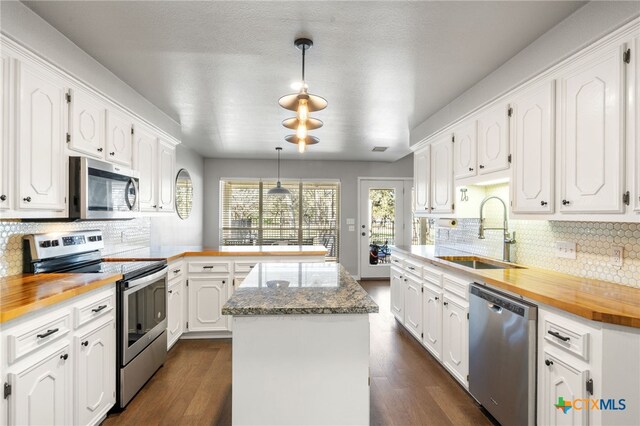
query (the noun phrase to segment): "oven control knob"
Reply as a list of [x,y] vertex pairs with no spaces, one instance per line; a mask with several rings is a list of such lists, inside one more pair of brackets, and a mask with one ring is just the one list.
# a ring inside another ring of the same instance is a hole
[[39,243],[40,247],[46,248],[51,247],[51,241],[47,240],[46,241],[42,241]]
[[51,240],[51,244],[54,248],[55,247],[59,246],[59,240]]

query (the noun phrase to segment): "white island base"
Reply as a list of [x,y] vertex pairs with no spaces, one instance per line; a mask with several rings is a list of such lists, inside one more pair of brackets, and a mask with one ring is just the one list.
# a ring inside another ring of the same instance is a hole
[[370,339],[368,314],[343,314],[307,315],[279,315],[233,316],[233,355],[232,420],[234,425],[368,425],[370,411],[369,358]]

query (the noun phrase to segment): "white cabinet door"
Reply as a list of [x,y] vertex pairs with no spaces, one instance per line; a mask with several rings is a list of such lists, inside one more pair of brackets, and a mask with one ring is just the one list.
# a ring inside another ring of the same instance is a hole
[[56,210],[61,211],[65,209],[66,190],[65,185],[66,176],[62,154],[63,148],[65,93],[64,87],[57,79],[41,69],[26,63],[19,63],[18,106],[17,110],[19,117],[17,141],[18,153],[18,204],[20,209]]
[[9,399],[9,424],[18,425],[68,425],[72,423],[71,414],[71,386],[72,361],[69,357],[69,345],[43,359],[28,363],[28,367],[22,371],[8,375],[12,386],[12,393]]
[[229,296],[229,278],[190,277],[188,289],[189,305],[188,311],[189,319],[188,331],[215,331],[228,330],[228,318],[221,313],[222,308]]
[[134,169],[139,172],[139,192],[141,211],[157,211],[157,194],[156,189],[157,172],[158,168],[157,163],[157,137],[140,126],[134,129]]
[[174,199],[175,177],[176,150],[174,146],[159,139],[158,146],[158,207],[161,211],[168,212],[174,211]]
[[512,173],[512,188],[513,196],[512,211],[518,213],[554,213],[554,159],[555,139],[554,116],[554,101],[555,85],[553,81],[526,92],[515,100],[512,106],[513,110],[511,131],[514,143],[514,161]]
[[422,330],[422,285],[420,281],[410,275],[406,275],[404,279],[404,290],[405,310],[404,323],[406,328],[419,340],[421,340]]
[[76,361],[75,376],[76,386],[74,390],[76,395],[75,416],[75,424],[80,425],[97,424],[100,419],[115,403],[115,392],[116,388],[115,381],[116,373],[115,366],[116,362],[115,357],[116,350],[115,335],[115,321],[111,320],[83,336],[75,338],[75,344],[79,348]]
[[586,383],[589,371],[570,365],[545,351],[539,367],[539,376],[541,380],[538,390],[539,397],[538,402],[541,406],[542,419],[539,419],[539,424],[552,426],[559,425],[569,425],[573,426],[586,425],[588,421],[588,409],[578,410],[571,408],[565,412],[560,408],[565,402],[569,402],[575,399],[585,399],[591,395],[586,395]]
[[390,295],[391,311],[398,321],[404,323],[404,283],[402,273],[400,270],[392,266],[391,269]]
[[423,302],[423,337],[422,341],[425,346],[437,359],[442,360],[442,306],[441,302],[442,298],[442,292],[433,290],[424,285]]
[[414,210],[416,213],[423,212],[428,212],[430,207],[430,146],[427,146],[414,153]]
[[467,379],[468,373],[468,322],[467,318],[468,308],[464,307],[457,303],[446,295],[443,295],[443,348],[442,361],[446,368],[463,384],[468,385]]
[[461,179],[476,176],[477,172],[477,123],[475,119],[471,119],[461,124],[454,130],[454,175],[455,179]]
[[179,279],[169,285],[167,300],[167,333],[168,331],[167,341],[168,349],[173,346],[184,332],[185,316],[185,296],[184,292],[185,286],[184,280]]
[[432,196],[431,203],[431,213],[449,213],[453,212],[454,205],[453,196],[453,146],[452,137],[447,135],[435,142],[431,146],[431,192]]
[[12,177],[10,172],[11,158],[11,141],[9,131],[10,115],[9,111],[11,98],[10,71],[11,58],[4,52],[0,52],[0,210],[11,209],[13,201],[13,191],[11,191],[11,185]]
[[631,72],[631,83],[635,89],[635,101],[634,105],[635,115],[635,184],[634,205],[636,211],[640,212],[640,55],[637,54],[640,52],[640,36],[634,39],[633,53],[632,57],[635,57],[634,67]]
[[559,79],[560,106],[558,122],[559,126],[561,201],[560,212],[601,213],[616,213],[623,212],[624,172],[624,152],[623,109],[624,95],[622,51],[621,47],[617,47],[579,64]]
[[132,165],[132,134],[133,124],[131,119],[124,113],[114,108],[109,108],[106,113],[106,159],[111,162],[117,163],[129,167]]
[[509,169],[509,133],[508,106],[503,104],[499,104],[490,108],[482,114],[478,119],[478,170],[480,174],[486,174],[498,171]]
[[103,103],[82,89],[70,91],[71,101],[69,104],[69,129],[70,139],[68,142],[69,149],[96,158],[103,159],[105,155],[105,132],[104,128],[105,114],[106,109]]

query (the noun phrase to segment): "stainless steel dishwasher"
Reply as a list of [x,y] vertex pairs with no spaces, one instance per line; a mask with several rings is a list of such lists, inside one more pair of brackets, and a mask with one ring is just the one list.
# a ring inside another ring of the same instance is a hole
[[537,307],[475,283],[470,287],[469,356],[469,391],[480,404],[499,422],[504,426],[519,425],[535,425],[536,417],[536,341]]

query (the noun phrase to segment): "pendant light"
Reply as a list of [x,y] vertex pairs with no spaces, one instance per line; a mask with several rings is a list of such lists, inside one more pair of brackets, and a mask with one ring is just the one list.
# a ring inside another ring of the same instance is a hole
[[291,192],[287,189],[282,187],[280,180],[280,153],[282,149],[281,147],[276,147],[277,155],[277,182],[276,187],[271,188],[267,193],[269,195],[276,195],[289,196]]
[[296,131],[295,137],[286,136],[287,141],[298,145],[299,152],[304,152],[306,145],[319,143],[319,139],[316,138],[310,139],[308,131],[322,127],[322,121],[310,117],[309,113],[322,110],[328,106],[327,100],[319,96],[308,93],[308,86],[305,80],[305,58],[306,50],[310,49],[313,45],[312,40],[305,38],[295,40],[294,45],[302,51],[302,80],[300,84],[300,89],[298,93],[284,96],[279,99],[279,104],[284,108],[296,112],[296,117],[287,119],[282,122],[283,126]]

